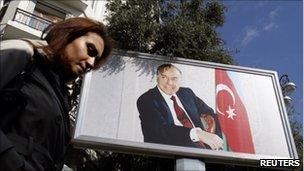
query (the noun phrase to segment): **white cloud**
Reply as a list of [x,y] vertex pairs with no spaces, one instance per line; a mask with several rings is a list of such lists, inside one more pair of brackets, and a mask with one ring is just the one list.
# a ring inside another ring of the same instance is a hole
[[241,40],[241,46],[246,46],[252,41],[256,38],[266,33],[267,32],[273,31],[273,30],[278,28],[278,25],[276,23],[272,22],[268,23],[266,23],[263,27],[262,25],[253,27],[249,27],[245,29],[245,34],[244,34],[242,39]]
[[246,28],[246,33],[244,34],[246,34],[241,43],[243,47],[244,46],[245,46],[251,41],[255,38],[259,36],[259,33],[257,29],[255,28],[248,28],[247,30]]
[[277,8],[275,9],[271,11],[270,10],[269,16],[271,19],[275,18],[278,14],[279,8]]
[[[255,39],[259,37],[262,37],[263,35],[271,33],[274,30],[279,28],[279,26],[276,21],[276,16],[277,18],[280,14],[280,7],[276,6],[270,10],[267,10],[267,13],[263,16],[258,18],[258,20],[253,20],[252,18],[253,22],[249,25],[247,25],[242,33],[238,35],[238,37],[235,41],[242,47],[244,47],[248,45]],[[256,4],[252,7],[259,8],[263,8],[261,9],[255,9],[258,10],[265,10],[264,7],[268,7],[268,1],[258,1],[260,2]]]
[[274,29],[278,28],[278,25],[273,22],[266,24],[263,28],[263,30],[268,31],[272,31]]

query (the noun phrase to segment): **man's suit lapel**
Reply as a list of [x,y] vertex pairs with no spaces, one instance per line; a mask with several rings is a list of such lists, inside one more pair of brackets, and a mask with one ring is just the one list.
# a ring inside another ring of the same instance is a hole
[[192,121],[196,127],[201,127],[202,129],[202,125],[198,114],[193,111],[196,111],[195,107],[196,108],[195,104],[192,103],[192,97],[187,97],[183,91],[186,91],[181,88],[180,88],[178,92],[176,93],[182,104],[187,113]]
[[158,108],[159,109],[161,110],[161,113],[165,119],[166,119],[169,124],[174,124],[173,118],[170,110],[165,100],[159,91],[157,87],[156,87],[152,89],[152,94],[154,95],[154,99],[156,100],[155,104],[159,105]]

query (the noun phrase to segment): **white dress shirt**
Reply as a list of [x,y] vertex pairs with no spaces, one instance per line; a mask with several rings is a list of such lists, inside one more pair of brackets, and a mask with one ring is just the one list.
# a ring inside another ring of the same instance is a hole
[[194,142],[198,142],[199,140],[197,133],[196,135],[196,130],[199,129],[201,130],[201,128],[195,126],[192,121],[182,104],[180,100],[176,94],[170,95],[165,94],[158,86],[157,87],[168,106],[172,115],[174,122],[175,125],[178,126],[183,126],[182,123],[178,120],[176,112],[174,108],[174,103],[172,99],[170,98],[173,96],[175,96],[176,100],[178,105],[182,108],[189,119],[194,128],[191,129],[190,134],[190,139]]

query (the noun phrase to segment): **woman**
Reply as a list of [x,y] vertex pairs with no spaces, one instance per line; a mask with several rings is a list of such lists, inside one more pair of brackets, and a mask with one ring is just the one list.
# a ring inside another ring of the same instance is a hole
[[0,71],[0,105],[4,112],[0,117],[1,122],[0,139],[0,170],[61,170],[63,165],[63,159],[70,141],[70,126],[68,112],[70,108],[68,104],[68,93],[66,84],[74,80],[79,76],[93,69],[97,69],[104,64],[112,49],[112,43],[103,24],[86,18],[72,18],[51,25],[45,32],[47,34],[43,40],[10,40],[1,42]]

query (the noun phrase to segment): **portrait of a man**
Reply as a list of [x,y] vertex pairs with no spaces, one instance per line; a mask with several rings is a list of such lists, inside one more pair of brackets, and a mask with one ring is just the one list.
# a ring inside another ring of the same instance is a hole
[[189,88],[185,87],[181,87],[182,75],[182,71],[172,64],[162,64],[157,69],[157,85],[144,93],[137,99],[137,106],[139,114],[144,141],[145,142],[174,145],[178,146],[193,147],[208,149],[219,150],[223,149],[223,143],[220,125],[217,116],[212,109]]

